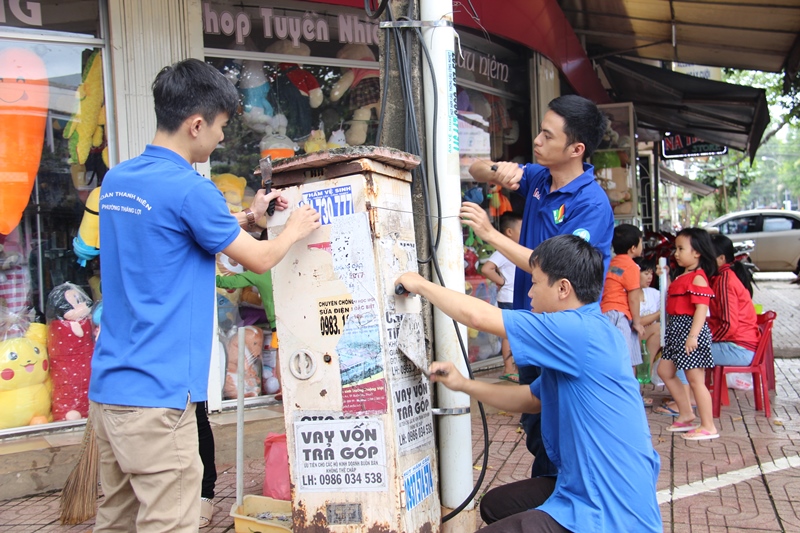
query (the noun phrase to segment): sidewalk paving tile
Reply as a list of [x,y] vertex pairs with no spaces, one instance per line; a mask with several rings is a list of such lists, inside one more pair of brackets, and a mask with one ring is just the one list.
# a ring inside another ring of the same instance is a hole
[[[752,391],[730,391],[730,406],[723,406],[717,425],[722,437],[711,441],[689,442],[665,430],[673,418],[647,411],[654,447],[661,457],[661,472],[657,484],[665,533],[800,532],[800,327],[800,287],[786,281],[760,281],[753,300],[779,312],[773,336],[776,358],[776,393],[772,398],[772,418],[767,420],[762,411],[755,411]],[[525,436],[519,427],[519,415],[487,409],[490,446],[487,472],[476,501],[492,488],[529,477],[532,458],[525,446]],[[59,526],[58,521],[59,492],[53,492],[14,500],[0,501],[0,531],[11,533],[89,533],[94,520],[75,526]],[[218,465],[219,476],[216,487],[216,512],[211,526],[202,531],[209,533],[233,532],[233,521],[228,515],[236,495],[235,468],[231,465]],[[263,461],[248,461],[245,466],[244,494],[261,494],[264,475]],[[476,481],[483,459],[483,431],[478,414],[473,417],[472,439]],[[654,406],[669,394],[665,389],[646,385],[645,394],[654,398]],[[479,379],[494,381],[497,370],[479,373]]]

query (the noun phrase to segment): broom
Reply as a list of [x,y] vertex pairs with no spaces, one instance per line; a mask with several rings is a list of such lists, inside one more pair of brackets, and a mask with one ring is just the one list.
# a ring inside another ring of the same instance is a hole
[[92,420],[88,417],[78,461],[66,481],[60,500],[60,523],[73,525],[82,523],[96,515],[96,503],[98,496],[98,452]]

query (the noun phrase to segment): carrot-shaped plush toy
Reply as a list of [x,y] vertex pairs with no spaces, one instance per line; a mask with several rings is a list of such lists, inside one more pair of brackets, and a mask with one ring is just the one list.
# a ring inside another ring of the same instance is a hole
[[41,58],[30,50],[19,48],[8,48],[0,51],[0,137],[0,234],[7,235],[16,228],[29,201],[35,178],[39,169],[49,104],[49,89],[46,68]]

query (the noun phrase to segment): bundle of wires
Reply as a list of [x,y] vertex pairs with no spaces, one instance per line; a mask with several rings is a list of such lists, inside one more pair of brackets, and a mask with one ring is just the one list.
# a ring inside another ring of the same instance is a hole
[[[405,110],[405,151],[418,156],[422,156],[422,151],[411,82],[413,71],[409,50],[413,46],[414,38],[418,41],[430,71],[433,85],[433,116],[436,118],[439,104],[437,94],[436,77],[431,57],[419,27],[410,27],[405,35],[401,34],[400,28],[388,27],[385,34],[384,86],[376,138],[380,142],[384,122],[390,75],[390,55],[393,51],[398,63],[398,74]],[[428,258],[417,260],[421,264],[430,263],[439,279],[443,279],[437,259],[437,251],[441,237],[441,224],[437,224],[435,235],[432,228],[427,173],[424,163],[413,171],[412,187],[421,187],[425,208],[426,229],[429,236],[430,249]],[[471,492],[459,506],[442,518],[444,523],[462,511],[473,499],[482,485],[487,470],[489,442],[487,422],[483,403],[477,402],[482,422],[484,446],[482,466],[479,476]],[[372,0],[365,0],[365,11],[370,18],[377,19],[386,12],[385,21],[395,21],[389,1],[382,0],[376,9],[372,9]],[[455,319],[453,323],[470,379],[474,377],[470,367],[467,351]],[[438,173],[434,165],[433,180],[437,205],[437,213],[441,214],[441,206]],[[432,152],[431,156],[435,161],[437,156],[436,130],[438,125],[434,117]],[[409,1],[408,15],[397,20],[413,21],[415,1]]]

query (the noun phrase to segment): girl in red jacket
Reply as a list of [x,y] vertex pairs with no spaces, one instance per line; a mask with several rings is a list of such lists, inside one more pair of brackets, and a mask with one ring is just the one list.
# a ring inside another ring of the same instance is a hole
[[715,251],[718,273],[710,279],[715,295],[710,304],[710,315],[707,321],[713,337],[711,350],[715,365],[744,366],[751,364],[760,336],[754,305],[751,298],[752,292],[750,271],[740,262],[734,261],[734,250],[732,240],[721,234],[715,234],[711,237]]

